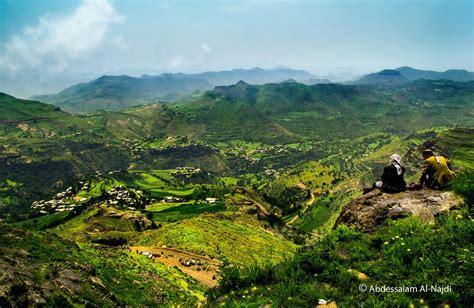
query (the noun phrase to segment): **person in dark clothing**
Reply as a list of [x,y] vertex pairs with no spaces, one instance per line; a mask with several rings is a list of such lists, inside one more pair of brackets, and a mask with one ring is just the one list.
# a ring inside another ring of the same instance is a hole
[[405,168],[401,164],[401,157],[394,153],[391,157],[391,163],[389,166],[385,167],[381,178],[382,182],[381,191],[389,193],[395,193],[403,191],[406,189],[406,183],[404,179]]
[[405,168],[401,164],[401,157],[397,154],[393,154],[391,157],[391,164],[385,167],[383,173],[381,177],[381,181],[377,182],[369,189],[364,189],[364,194],[369,192],[374,189],[379,188],[382,192],[389,193],[395,193],[407,190],[406,189],[406,183],[404,179]]

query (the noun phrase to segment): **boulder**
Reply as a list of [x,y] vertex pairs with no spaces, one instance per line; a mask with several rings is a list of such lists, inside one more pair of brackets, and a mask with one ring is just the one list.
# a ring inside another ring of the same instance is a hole
[[412,215],[416,215],[426,222],[432,222],[435,216],[440,213],[452,210],[462,203],[462,198],[449,191],[441,191],[425,189],[417,191],[409,191],[393,194],[388,194],[375,190],[354,200],[345,206],[342,211],[336,222],[335,227],[341,224],[352,226],[361,231],[372,231],[383,223],[387,218],[396,219]]

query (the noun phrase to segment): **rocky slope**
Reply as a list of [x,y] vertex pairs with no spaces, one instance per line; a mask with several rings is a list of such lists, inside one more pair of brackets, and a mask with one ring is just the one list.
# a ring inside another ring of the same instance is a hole
[[388,194],[375,190],[354,200],[345,206],[342,211],[336,222],[335,227],[341,224],[352,226],[361,231],[372,231],[384,223],[385,219],[395,219],[411,215],[415,215],[427,222],[432,222],[435,216],[442,212],[450,211],[458,206],[462,201],[462,199],[450,191],[440,191],[424,189],[419,191],[409,191],[393,194]]

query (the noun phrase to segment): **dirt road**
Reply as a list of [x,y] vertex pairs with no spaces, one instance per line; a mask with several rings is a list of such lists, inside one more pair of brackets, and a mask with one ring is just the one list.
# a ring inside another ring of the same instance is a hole
[[[302,209],[301,214],[305,213],[308,208],[313,204],[316,198],[316,192],[315,190],[311,190],[310,195],[310,197],[305,204],[305,207]],[[286,223],[288,225],[290,225],[294,223],[300,216],[301,215],[295,215],[291,220]],[[301,185],[303,185],[302,183]]]
[[152,259],[155,261],[160,262],[168,266],[172,267],[176,266],[183,272],[189,275],[194,279],[204,285],[211,288],[217,285],[219,268],[224,264],[221,261],[189,252],[183,251],[178,249],[162,247],[134,246],[129,248],[133,252],[142,253],[149,253],[153,255]]

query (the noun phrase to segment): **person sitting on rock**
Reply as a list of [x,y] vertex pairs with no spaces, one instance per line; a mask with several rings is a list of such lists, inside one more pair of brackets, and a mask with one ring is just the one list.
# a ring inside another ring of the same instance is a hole
[[446,187],[448,183],[452,181],[455,177],[455,173],[450,169],[449,164],[449,160],[444,157],[439,155],[435,155],[433,151],[429,149],[424,150],[422,154],[424,159],[424,163],[422,167],[422,174],[420,178],[420,186],[426,185],[424,186],[434,189],[442,189]]
[[374,189],[379,188],[382,192],[389,193],[395,193],[403,191],[406,189],[406,183],[404,179],[405,167],[402,166],[401,162],[401,158],[399,154],[394,154],[390,157],[391,161],[391,165],[385,167],[382,175],[381,180],[373,184],[372,188],[368,189],[364,189],[364,194],[368,193]]

